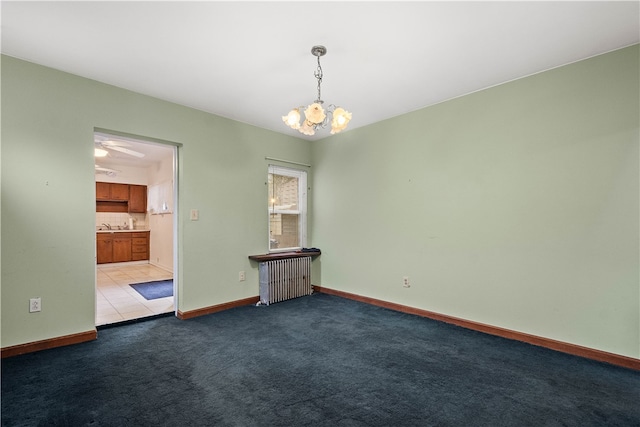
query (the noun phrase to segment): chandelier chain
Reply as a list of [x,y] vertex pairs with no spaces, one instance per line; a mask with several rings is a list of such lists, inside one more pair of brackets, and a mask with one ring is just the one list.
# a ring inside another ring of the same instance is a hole
[[323,73],[322,68],[320,62],[320,56],[317,56],[317,61],[318,65],[317,69],[314,73],[314,75],[318,81],[317,88],[318,93],[318,97],[316,102],[320,103],[324,103],[321,99],[321,84],[323,76]]

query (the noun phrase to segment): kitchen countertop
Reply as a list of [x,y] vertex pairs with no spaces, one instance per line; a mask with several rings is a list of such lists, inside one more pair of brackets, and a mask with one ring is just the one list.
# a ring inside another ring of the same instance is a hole
[[106,229],[101,229],[101,228],[96,230],[97,233],[113,233],[132,232],[148,232],[151,230],[147,229],[138,229],[128,230],[120,229],[122,230],[114,229],[110,230]]

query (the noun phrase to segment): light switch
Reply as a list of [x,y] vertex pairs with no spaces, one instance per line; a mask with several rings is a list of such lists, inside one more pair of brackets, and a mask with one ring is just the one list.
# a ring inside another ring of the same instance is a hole
[[193,221],[197,221],[199,218],[199,211],[196,209],[192,209],[190,212],[190,219]]

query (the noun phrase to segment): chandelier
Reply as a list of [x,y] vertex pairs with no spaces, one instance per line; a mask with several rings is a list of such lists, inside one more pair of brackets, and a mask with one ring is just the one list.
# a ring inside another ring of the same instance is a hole
[[[317,80],[317,87],[318,97],[313,103],[307,106],[302,106],[292,109],[287,116],[281,117],[286,125],[306,135],[314,135],[318,127],[325,128],[330,121],[331,124],[331,134],[339,133],[346,128],[353,115],[344,109],[331,104],[325,109],[321,106],[324,102],[321,98],[321,86],[323,75],[322,68],[320,62],[320,57],[325,55],[327,51],[324,46],[318,45],[312,47],[311,52],[317,59],[317,68],[314,75]],[[301,124],[301,116],[300,112],[303,108],[305,117]]]

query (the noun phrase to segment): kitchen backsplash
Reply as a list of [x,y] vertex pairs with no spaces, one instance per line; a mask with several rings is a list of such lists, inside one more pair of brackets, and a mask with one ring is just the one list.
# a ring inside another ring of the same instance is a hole
[[134,229],[148,229],[147,216],[145,213],[122,213],[100,212],[96,212],[96,227],[99,228],[104,224],[109,224],[113,229],[117,229],[118,225],[122,229],[128,228],[129,223],[129,218],[133,218],[134,222]]

